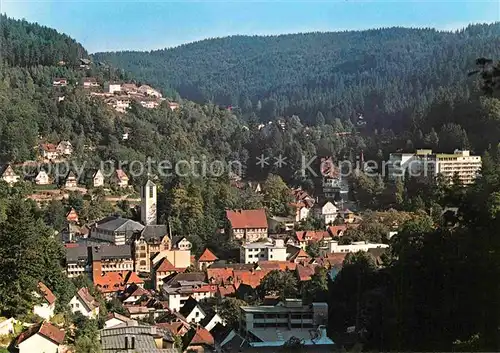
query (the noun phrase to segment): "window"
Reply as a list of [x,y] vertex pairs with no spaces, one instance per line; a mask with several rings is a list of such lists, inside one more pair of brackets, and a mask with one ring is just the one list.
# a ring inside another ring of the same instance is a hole
[[79,303],[76,303],[75,306],[77,308],[79,308]]
[[153,198],[154,196],[154,186],[150,186],[149,189],[149,198]]
[[196,312],[195,314],[195,318],[196,316],[198,318],[200,313],[198,312]]
[[146,266],[146,261],[145,260],[141,260],[140,262],[140,266]]

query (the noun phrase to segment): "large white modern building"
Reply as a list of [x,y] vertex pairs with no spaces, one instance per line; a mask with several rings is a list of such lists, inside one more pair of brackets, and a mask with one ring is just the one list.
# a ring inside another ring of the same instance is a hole
[[286,247],[283,239],[273,239],[273,240],[262,242],[247,243],[242,245],[240,248],[240,262],[247,264],[256,263],[259,261],[286,261],[287,259]]
[[386,244],[376,243],[370,243],[363,241],[357,241],[350,244],[344,245],[339,245],[337,241],[330,240],[329,243],[329,253],[346,253],[362,251],[368,251],[369,249],[380,248],[387,248],[390,246]]
[[480,171],[482,164],[480,156],[476,156],[470,155],[470,151],[466,150],[457,150],[453,153],[433,153],[432,150],[418,150],[414,153],[391,153],[388,163],[388,176],[390,180],[403,179],[407,173],[411,176],[425,176],[436,177],[439,173],[451,182],[452,177],[457,173],[462,183],[466,185],[472,184]]

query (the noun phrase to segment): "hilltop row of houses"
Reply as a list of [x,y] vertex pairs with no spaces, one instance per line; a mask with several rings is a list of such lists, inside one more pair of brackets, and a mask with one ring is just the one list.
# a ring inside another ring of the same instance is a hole
[[[95,77],[84,77],[81,81],[81,85],[84,89],[89,90],[91,95],[103,98],[105,103],[112,107],[116,112],[125,113],[133,101],[138,103],[145,108],[149,109],[153,109],[159,106],[162,102],[166,100],[159,91],[146,84],[138,86],[133,83],[105,82],[102,86]],[[66,87],[69,81],[65,78],[55,78],[53,81],[53,87]],[[168,101],[169,107],[172,111],[180,107],[178,103]],[[59,101],[65,100],[63,96]]]

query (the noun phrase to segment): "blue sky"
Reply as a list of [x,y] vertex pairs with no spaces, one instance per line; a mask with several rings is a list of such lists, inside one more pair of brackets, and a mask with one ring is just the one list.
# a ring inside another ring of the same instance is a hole
[[23,18],[51,27],[68,34],[78,40],[91,52],[110,50],[147,50],[169,47],[206,38],[238,34],[274,34],[319,31],[349,30],[395,26],[420,27],[433,27],[444,30],[460,29],[470,23],[479,23],[500,21],[500,0],[451,1],[429,0],[412,1],[406,0],[366,0],[362,1],[346,0],[298,1],[294,0],[266,1],[244,0],[229,1],[179,0],[170,1],[156,0],[78,0],[0,0],[0,12],[15,18]]

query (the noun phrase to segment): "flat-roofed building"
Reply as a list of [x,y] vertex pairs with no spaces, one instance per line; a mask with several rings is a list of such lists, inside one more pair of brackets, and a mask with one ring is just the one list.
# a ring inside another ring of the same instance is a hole
[[391,153],[388,163],[388,176],[390,180],[395,180],[398,178],[404,179],[405,175],[416,176],[424,176],[435,177],[440,174],[451,183],[454,175],[457,174],[461,182],[465,185],[472,184],[479,173],[482,165],[482,161],[480,156],[471,155],[469,150],[455,150],[454,153],[433,153],[432,150],[418,150],[414,153]]
[[241,306],[240,334],[248,341],[251,346],[258,347],[281,346],[292,337],[296,337],[302,340],[306,346],[315,344],[324,345],[331,345],[335,344],[326,335],[326,327],[328,319],[328,303],[313,303],[310,305],[304,305],[300,299],[287,299],[283,302],[280,302],[276,305],[246,306]]
[[467,184],[472,184],[479,173],[482,166],[482,161],[480,156],[471,156],[468,150],[457,150],[452,154],[435,154],[436,168],[436,174],[440,174],[450,181],[451,181],[456,172],[462,184],[469,185]]

